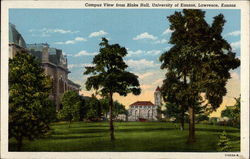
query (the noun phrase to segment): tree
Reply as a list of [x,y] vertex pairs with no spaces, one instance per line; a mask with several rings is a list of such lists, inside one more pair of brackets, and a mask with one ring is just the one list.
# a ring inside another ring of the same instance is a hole
[[79,120],[80,116],[79,111],[80,113],[80,108],[82,100],[81,99],[79,95],[79,94],[74,91],[66,91],[63,95],[62,100],[62,104],[63,108],[59,111],[59,118],[68,120],[69,122],[69,128],[72,121],[73,120]]
[[109,99],[105,97],[104,97],[99,100],[101,105],[103,116],[104,114],[105,118],[107,118],[109,111]]
[[228,107],[224,110],[221,112],[221,116],[224,117],[228,117],[232,122],[233,126],[241,127],[240,126],[240,104],[241,106],[240,101],[241,98],[239,97],[234,99],[236,100],[236,102],[234,106],[230,107]]
[[85,75],[92,75],[87,79],[86,83],[86,89],[89,90],[92,88],[100,91],[103,95],[109,97],[110,126],[110,135],[112,142],[115,138],[114,136],[113,115],[113,94],[116,93],[125,97],[128,93],[132,93],[136,95],[140,94],[141,90],[139,86],[138,76],[137,76],[130,72],[126,71],[127,66],[123,60],[123,57],[127,54],[127,50],[123,47],[118,44],[112,44],[111,46],[106,38],[102,38],[102,43],[101,41],[100,46],[99,54],[94,57],[93,61],[94,67],[86,67]]
[[79,114],[79,119],[81,122],[84,118],[85,117],[86,117],[87,112],[87,108],[86,99],[82,96],[80,96],[81,104],[80,103]]
[[164,114],[169,118],[175,118],[176,120],[174,121],[179,122],[180,122],[180,130],[184,130],[184,124],[186,112],[186,111],[182,109],[184,108],[180,106],[182,105],[178,105],[174,103],[166,102],[166,105],[165,103],[166,111],[165,109]]
[[[195,107],[197,107],[202,100],[201,93],[205,94],[205,100],[207,101],[206,108],[210,107],[214,110],[219,107],[222,102],[224,96],[227,92],[225,87],[228,80],[231,76],[229,70],[237,68],[240,64],[240,59],[235,58],[235,54],[232,50],[230,45],[221,35],[225,21],[222,14],[215,16],[211,26],[204,20],[205,12],[200,10],[184,9],[183,12],[176,12],[172,15],[168,17],[170,24],[170,28],[173,32],[170,39],[170,43],[174,46],[172,48],[161,55],[160,60],[162,62],[161,69],[167,69],[166,78],[163,82],[162,89],[162,93],[165,97],[164,98],[169,99],[173,98],[176,103],[180,104],[183,109],[188,109],[189,119],[189,133],[188,142],[190,143],[195,142]],[[173,89],[175,93],[170,93]]]
[[49,78],[45,75],[40,63],[31,55],[27,53],[21,53],[16,55],[13,59],[9,59],[9,138],[13,137],[17,140],[18,144],[18,150],[21,150],[22,144],[24,138],[28,138],[30,140],[41,137],[47,133],[49,129],[49,125],[55,116],[55,107],[49,99],[49,95],[51,88],[51,82]]
[[128,115],[128,112],[125,108],[125,106],[117,101],[115,101],[114,104],[114,111],[113,116],[116,117],[120,114],[123,114]]
[[98,99],[94,96],[93,96],[86,101],[87,113],[86,115],[87,119],[91,120],[92,121],[96,121],[100,119],[102,115],[101,109],[101,105]]
[[[114,101],[113,118],[117,117],[118,114],[123,114],[128,115],[128,113],[126,109],[125,110],[125,106],[117,101]],[[99,101],[101,105],[102,109],[102,112],[105,116],[106,118],[109,112],[109,99],[105,97],[101,99]]]

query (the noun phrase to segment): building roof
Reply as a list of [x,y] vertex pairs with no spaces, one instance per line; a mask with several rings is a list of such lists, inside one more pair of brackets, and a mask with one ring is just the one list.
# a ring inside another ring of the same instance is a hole
[[154,104],[150,101],[138,101],[134,103],[129,106],[154,106]]
[[62,50],[54,48],[50,48],[48,44],[46,43],[40,43],[36,44],[37,43],[33,44],[27,44],[27,48],[28,48],[31,54],[38,58],[39,61],[42,61],[43,48],[46,47],[48,47],[49,61],[50,62],[56,65],[60,65],[64,67],[65,68],[67,68],[67,60],[66,56],[63,55]]
[[14,44],[19,46],[23,48],[26,48],[26,43],[23,38],[22,36],[17,30],[14,24],[9,23],[9,44]]
[[158,85],[155,91],[160,91],[160,87]]
[[82,87],[80,85],[75,83],[72,81],[68,79],[68,84],[76,87],[78,88]]

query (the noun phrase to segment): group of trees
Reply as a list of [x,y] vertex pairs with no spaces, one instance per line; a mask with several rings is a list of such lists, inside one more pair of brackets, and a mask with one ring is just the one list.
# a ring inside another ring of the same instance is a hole
[[[14,58],[9,60],[9,138],[14,138],[18,141],[17,149],[20,150],[24,139],[32,140],[46,135],[50,129],[50,123],[57,120],[64,120],[69,121],[69,128],[72,121],[82,121],[83,119],[92,120],[99,120],[105,116],[106,118],[109,113],[108,107],[109,103],[107,98],[98,99],[94,96],[90,97],[84,97],[73,91],[66,91],[62,98],[62,108],[57,114],[55,105],[49,97],[52,87],[51,79],[45,74],[40,62],[33,56],[24,52],[22,53],[18,53]],[[116,101],[114,103],[114,118],[119,114],[127,114],[125,106]]]
[[[69,121],[69,128],[72,121],[81,121],[85,120],[92,121],[98,121],[105,120],[110,117],[109,116],[109,102],[107,98],[103,98],[99,99],[92,95],[92,97],[88,97],[79,95],[79,94],[74,91],[66,91],[63,96],[62,99],[62,108],[58,113],[58,119],[60,120],[64,120]],[[114,101],[114,106],[113,115],[114,119],[119,114],[123,114],[127,115],[128,114],[126,109],[124,108],[126,107],[117,101]]]
[[223,27],[226,22],[222,14],[215,16],[211,25],[208,24],[205,19],[205,12],[200,10],[184,9],[183,12],[176,12],[172,15],[168,17],[170,24],[170,29],[173,30],[169,43],[173,45],[172,48],[161,55],[160,60],[162,62],[161,69],[166,69],[167,71],[161,90],[162,92],[164,101],[171,103],[171,107],[179,109],[181,118],[182,121],[186,112],[188,113],[189,119],[189,133],[188,142],[191,143],[195,142],[195,109],[202,104],[205,108],[214,110],[219,107],[223,99],[227,92],[226,87],[227,80],[231,78],[229,70],[237,68],[240,64],[240,61],[235,55],[230,45],[222,36]]

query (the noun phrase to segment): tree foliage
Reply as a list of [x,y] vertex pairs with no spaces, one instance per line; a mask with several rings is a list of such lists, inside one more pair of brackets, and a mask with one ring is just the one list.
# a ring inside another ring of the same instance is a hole
[[227,136],[226,132],[224,131],[220,134],[219,139],[219,141],[217,145],[218,146],[217,150],[218,148],[218,151],[222,152],[226,152],[231,151],[232,148],[231,145],[229,138]]
[[62,100],[62,104],[63,108],[59,111],[59,118],[64,119],[68,121],[69,121],[69,128],[72,120],[79,120],[80,116],[80,109],[82,100],[81,99],[79,95],[79,94],[74,91],[66,91],[63,95]]
[[80,96],[81,104],[80,103],[79,116],[79,120],[82,121],[86,116],[87,112],[87,108],[86,99],[82,96]]
[[241,98],[239,97],[240,98],[235,98],[236,102],[234,106],[232,107],[228,107],[224,110],[221,112],[221,116],[224,117],[228,117],[231,121],[233,126],[234,126],[240,127],[240,104],[241,106],[240,101]]
[[189,114],[189,142],[195,142],[194,114],[194,110],[198,103],[202,101],[201,93],[204,93],[207,101],[206,108],[210,107],[214,110],[219,107],[223,99],[227,92],[225,87],[227,82],[231,77],[229,70],[237,68],[240,64],[240,60],[236,58],[229,43],[221,36],[225,22],[224,16],[220,14],[214,17],[212,24],[210,25],[204,20],[205,12],[200,10],[184,9],[183,12],[176,12],[172,15],[168,17],[170,24],[170,28],[173,32],[170,39],[170,44],[173,44],[172,48],[161,55],[160,60],[162,62],[161,69],[167,69],[166,76],[161,89],[164,101],[173,101],[185,109],[187,109]]
[[123,61],[123,57],[127,55],[127,50],[123,47],[118,44],[109,44],[107,38],[102,38],[102,42],[100,43],[100,47],[99,54],[94,57],[92,63],[95,65],[92,67],[86,67],[85,75],[92,75],[87,79],[86,83],[86,89],[89,90],[92,88],[96,90],[100,91],[103,96],[107,96],[109,98],[110,124],[110,130],[111,140],[114,140],[113,115],[113,94],[116,93],[125,97],[128,93],[132,93],[136,95],[140,94],[141,90],[139,86],[138,76],[137,76],[130,72],[126,71],[127,66],[125,62]]
[[94,96],[92,96],[92,97],[87,100],[86,99],[86,104],[87,112],[86,117],[88,120],[95,121],[100,119],[102,115],[101,104],[99,100]]
[[40,63],[33,56],[26,53],[19,53],[14,58],[9,60],[9,138],[14,137],[18,142],[18,149],[20,150],[24,138],[27,138],[31,140],[40,137],[44,135],[48,132],[49,128],[49,123],[54,120],[55,114],[55,108],[53,104],[49,99],[49,95],[51,88],[51,82],[49,78],[45,75]]

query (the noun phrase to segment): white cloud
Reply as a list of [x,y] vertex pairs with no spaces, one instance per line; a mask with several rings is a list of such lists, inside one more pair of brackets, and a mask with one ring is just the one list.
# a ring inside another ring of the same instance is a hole
[[32,36],[48,37],[52,35],[49,35],[53,33],[66,34],[72,34],[80,32],[78,31],[67,30],[61,29],[57,29],[59,28],[53,29],[44,28],[40,29],[31,29],[28,31],[33,33]]
[[232,48],[233,52],[234,51],[238,48],[240,48],[240,41],[236,41],[238,42],[234,42],[230,44]]
[[136,60],[130,59],[128,60],[126,60],[126,62],[128,65],[130,67],[135,70],[140,70],[150,68],[156,67],[157,66],[158,68],[159,64],[155,64],[153,61],[149,61],[145,59]]
[[78,33],[79,31],[63,30],[64,29],[52,29],[48,30],[48,32],[55,33],[67,34],[68,33],[72,34],[73,33]]
[[87,67],[96,66],[93,64],[87,64],[83,63],[85,64],[81,63],[83,64],[69,64],[68,67],[69,69],[76,68],[80,68]]
[[146,54],[153,55],[157,55],[163,52],[160,50],[149,50],[151,51],[147,51]]
[[130,57],[136,55],[143,55],[141,54],[146,55],[157,55],[163,52],[160,50],[151,50],[147,51],[141,50],[140,49],[135,51],[130,50],[128,51],[128,55],[126,56]]
[[145,32],[143,33],[142,33],[133,38],[133,40],[137,40],[144,39],[156,40],[157,38],[157,37],[150,34],[146,32]]
[[84,56],[93,56],[99,53],[95,52],[92,52],[94,53],[88,52],[85,50],[83,50],[81,51],[75,55],[74,54],[75,57]]
[[236,30],[236,31],[231,32],[225,35],[228,36],[239,36],[241,34],[240,30]]
[[54,44],[62,45],[67,44],[65,45],[70,44],[74,44],[78,42],[85,41],[87,41],[87,39],[80,37],[76,37],[76,38],[72,40],[68,40],[63,42],[55,42]]
[[167,43],[169,41],[165,39],[162,39],[160,40],[155,41],[156,44],[160,44]]
[[165,35],[173,32],[174,31],[169,29],[171,28],[167,28],[162,34],[163,35]]
[[130,50],[128,52],[128,56],[130,56],[137,55],[145,53],[146,52],[142,50],[138,50],[134,51]]
[[92,37],[96,37],[101,36],[109,34],[108,33],[102,30],[101,30],[97,32],[90,33],[89,37],[91,38]]
[[143,79],[150,76],[154,75],[154,73],[152,72],[146,72],[146,73],[138,75],[140,79]]

